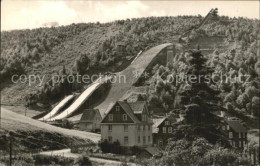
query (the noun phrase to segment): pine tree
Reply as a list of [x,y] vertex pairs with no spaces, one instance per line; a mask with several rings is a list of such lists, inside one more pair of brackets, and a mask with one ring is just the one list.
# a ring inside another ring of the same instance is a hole
[[188,123],[194,126],[198,126],[200,125],[204,126],[208,124],[215,124],[219,122],[217,117],[211,112],[220,110],[221,108],[219,105],[220,99],[218,96],[220,93],[220,91],[210,88],[209,83],[213,83],[211,78],[213,72],[212,68],[206,66],[207,59],[203,56],[199,50],[195,51],[191,51],[189,60],[188,58],[189,68],[187,74],[187,83],[189,84],[189,88],[182,91],[180,95],[181,97],[181,103],[185,112],[185,118]]

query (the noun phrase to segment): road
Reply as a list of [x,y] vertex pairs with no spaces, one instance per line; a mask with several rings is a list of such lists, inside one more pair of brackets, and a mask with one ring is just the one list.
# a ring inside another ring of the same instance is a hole
[[[77,158],[81,156],[81,154],[71,153],[71,149],[61,149],[63,150],[48,151],[44,152],[40,152],[40,154],[47,155],[53,155],[67,157],[73,158]],[[90,160],[96,162],[105,166],[119,166],[123,163],[119,161],[105,159],[93,157],[89,157]],[[136,164],[132,163],[128,163],[129,166],[136,166]]]

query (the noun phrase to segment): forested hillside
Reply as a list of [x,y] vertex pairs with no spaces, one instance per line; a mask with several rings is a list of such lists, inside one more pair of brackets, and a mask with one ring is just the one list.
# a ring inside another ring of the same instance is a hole
[[[33,104],[37,103],[52,104],[54,98],[61,97],[70,92],[76,89],[66,81],[54,84],[50,81],[50,77],[55,74],[59,75],[63,74],[66,75],[77,72],[81,74],[92,74],[100,72],[104,73],[108,71],[115,72],[124,67],[124,63],[139,53],[153,46],[167,42],[178,42],[180,35],[198,25],[203,18],[200,16],[179,16],[177,17],[155,17],[121,20],[109,23],[102,24],[98,23],[76,24],[52,28],[42,28],[30,30],[18,30],[7,32],[1,32],[1,62],[0,67],[2,102],[10,103]],[[188,37],[187,42],[183,44],[183,49],[194,48],[197,40],[203,37],[210,37],[220,36],[225,39],[222,44],[226,46],[220,50],[215,49],[213,53],[206,55],[209,59],[207,63],[208,66],[214,67],[216,73],[220,72],[234,77],[243,74],[248,74],[251,76],[248,83],[235,84],[226,84],[224,83],[213,85],[221,91],[222,103],[229,110],[240,114],[258,116],[259,102],[259,77],[260,71],[259,50],[259,29],[260,25],[259,20],[251,20],[243,18],[230,18],[222,16],[209,20],[205,25],[198,29],[193,29]],[[163,79],[154,83],[154,88],[155,92],[149,97],[150,104],[167,112],[174,108],[178,95],[178,91],[185,88],[185,84],[178,85],[174,84],[169,85],[164,82],[168,75],[173,74],[179,74],[187,71],[186,53],[176,55],[174,63],[166,66],[158,66],[154,68],[153,74],[159,73]],[[44,84],[39,87],[37,82],[30,86],[27,84],[15,84],[11,83],[11,76],[15,74],[37,74],[46,76]],[[122,45],[126,45],[122,49],[118,49]],[[214,41],[211,41],[210,46],[214,45]]]

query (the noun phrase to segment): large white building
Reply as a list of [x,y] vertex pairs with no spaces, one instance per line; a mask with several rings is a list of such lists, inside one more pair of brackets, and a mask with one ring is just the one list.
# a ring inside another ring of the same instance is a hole
[[107,140],[112,143],[118,140],[121,146],[140,146],[144,147],[153,145],[152,132],[152,121],[149,115],[147,106],[145,102],[140,101],[129,103],[126,101],[118,101],[112,105],[106,112],[106,114],[100,124],[101,126],[101,140]]

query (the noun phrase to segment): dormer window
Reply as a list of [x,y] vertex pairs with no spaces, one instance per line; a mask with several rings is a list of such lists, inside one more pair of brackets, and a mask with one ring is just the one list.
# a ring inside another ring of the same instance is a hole
[[230,129],[228,124],[227,126],[227,130],[229,130]]
[[144,113],[142,116],[142,121],[146,121],[146,115]]
[[108,119],[110,120],[108,121],[113,121],[113,114],[109,114]]
[[123,121],[127,121],[127,114],[123,114]]
[[116,111],[120,111],[120,107],[118,106],[116,106]]

